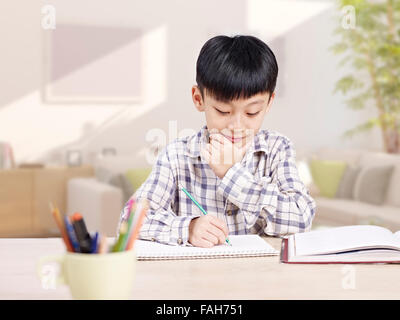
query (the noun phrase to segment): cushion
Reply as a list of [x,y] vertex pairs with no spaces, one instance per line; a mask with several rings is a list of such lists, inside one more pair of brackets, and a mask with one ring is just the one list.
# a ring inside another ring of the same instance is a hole
[[361,168],[352,166],[347,166],[345,171],[339,184],[338,189],[336,193],[336,197],[338,198],[349,199],[353,199],[354,195],[354,188],[357,176],[361,170]]
[[359,162],[361,167],[392,165],[400,164],[400,154],[392,154],[380,152],[367,152],[362,155]]
[[386,197],[386,193],[391,177],[394,167],[393,165],[387,165],[383,166],[373,166],[362,168],[357,178],[354,189],[354,199],[376,205],[382,205]]
[[126,176],[128,180],[129,180],[135,191],[135,193],[147,178],[151,172],[152,168],[150,167],[146,167],[144,168],[140,168],[130,169],[126,171]]
[[377,206],[363,202],[346,199],[339,199],[319,198],[315,198],[317,209],[314,221],[316,224],[320,223],[330,225],[346,225],[369,224],[373,224],[380,225],[393,231],[397,231],[400,230],[400,215],[397,207],[382,205],[384,206]]
[[135,191],[131,183],[128,178],[124,175],[120,173],[115,173],[106,168],[101,167],[97,167],[99,168],[96,168],[95,173],[97,180],[104,183],[109,184],[121,189],[123,193],[123,203],[124,203],[129,200],[130,197],[134,192]]
[[113,175],[113,172],[110,170],[106,168],[102,167],[96,167],[95,170],[95,175],[98,181],[108,184],[110,180]]
[[321,196],[332,198],[335,196],[340,182],[347,165],[345,161],[339,161],[317,160],[315,159],[310,161],[310,168],[313,179],[320,192]]
[[109,184],[110,184],[123,190],[123,203],[126,203],[135,191],[131,183],[124,174],[117,174],[111,177]]

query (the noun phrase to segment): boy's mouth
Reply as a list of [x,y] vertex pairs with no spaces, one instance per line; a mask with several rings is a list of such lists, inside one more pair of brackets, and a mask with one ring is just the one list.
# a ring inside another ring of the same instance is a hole
[[233,143],[239,142],[243,140],[242,139],[246,138],[244,137],[236,137],[228,136],[224,134],[223,135],[227,138]]

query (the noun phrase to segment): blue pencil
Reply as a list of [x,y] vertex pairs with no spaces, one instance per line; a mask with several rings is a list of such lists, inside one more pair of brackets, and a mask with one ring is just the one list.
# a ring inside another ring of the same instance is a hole
[[76,237],[74,229],[72,225],[69,220],[68,216],[64,216],[64,221],[67,233],[72,245],[74,252],[80,252],[80,249],[79,244]]
[[98,238],[99,234],[97,231],[95,235],[92,239],[91,252],[89,253],[97,253],[98,243]]

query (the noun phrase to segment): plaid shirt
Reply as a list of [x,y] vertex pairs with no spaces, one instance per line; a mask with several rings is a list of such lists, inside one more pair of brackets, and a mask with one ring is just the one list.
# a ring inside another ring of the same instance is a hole
[[[216,216],[226,222],[230,234],[253,234],[279,236],[310,230],[315,211],[315,204],[299,177],[295,161],[295,152],[289,139],[276,132],[268,130],[260,130],[255,136],[242,161],[234,164],[221,179],[217,177],[207,163],[201,159],[200,147],[207,142],[209,134],[206,125],[197,134],[177,139],[165,147],[160,153],[149,177],[133,195],[138,200],[145,198],[149,200],[150,207],[138,238],[173,245],[192,245],[188,242],[190,220],[203,214],[199,209],[178,186],[183,186],[201,205],[208,213]],[[119,224],[127,218],[127,202],[121,213]]]

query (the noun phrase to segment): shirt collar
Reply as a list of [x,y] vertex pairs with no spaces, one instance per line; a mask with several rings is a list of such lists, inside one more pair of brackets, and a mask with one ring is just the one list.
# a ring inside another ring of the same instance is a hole
[[208,143],[209,133],[206,125],[204,125],[198,133],[190,137],[187,143],[187,149],[186,153],[188,156],[196,158],[200,156],[200,152],[202,145],[204,145]]
[[[196,158],[200,156],[200,151],[203,145],[207,144],[209,140],[209,132],[207,126],[208,125],[204,125],[198,133],[189,138],[187,144],[187,148],[186,155],[191,157]],[[251,145],[247,151],[253,153],[261,151],[268,153],[268,147],[266,141],[267,135],[268,135],[266,130],[260,130],[255,136]]]

